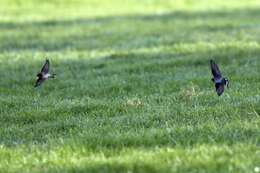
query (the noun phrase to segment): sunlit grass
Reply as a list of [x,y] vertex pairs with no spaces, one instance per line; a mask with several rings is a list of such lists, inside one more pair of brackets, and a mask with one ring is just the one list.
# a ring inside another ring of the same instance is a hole
[[106,1],[102,1],[102,3],[98,0],[47,0],[43,1],[39,0],[29,0],[25,1],[21,0],[2,0],[0,8],[0,20],[5,21],[14,21],[18,22],[29,21],[41,21],[56,20],[73,19],[79,17],[84,17],[91,18],[99,16],[100,17],[109,16],[145,14],[156,14],[158,15],[175,11],[184,11],[190,13],[190,12],[199,11],[233,10],[249,8],[254,8],[260,6],[260,2],[257,0],[247,0],[249,1],[241,0],[237,1],[237,0],[222,1],[214,0],[209,1],[207,0],[172,0],[168,1],[148,0],[132,0],[122,1],[118,0]]

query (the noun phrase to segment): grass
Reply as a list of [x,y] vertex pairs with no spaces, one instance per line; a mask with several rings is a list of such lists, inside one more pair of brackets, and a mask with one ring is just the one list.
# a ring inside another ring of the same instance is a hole
[[[2,0],[0,8],[0,130],[0,172],[145,172],[234,173],[254,172],[255,168],[260,167],[260,111],[259,107],[260,101],[260,63],[259,59],[260,49],[260,2],[255,0],[225,1],[188,0],[166,1],[130,0],[123,3],[117,0],[100,2],[96,0],[80,1],[59,0],[47,1],[30,0],[26,1],[16,0]],[[230,87],[221,97],[217,96],[210,80],[209,59],[216,60],[225,76],[231,81]],[[46,82],[39,88],[34,88],[35,77],[46,57],[51,60],[51,70],[57,74],[57,78]]]

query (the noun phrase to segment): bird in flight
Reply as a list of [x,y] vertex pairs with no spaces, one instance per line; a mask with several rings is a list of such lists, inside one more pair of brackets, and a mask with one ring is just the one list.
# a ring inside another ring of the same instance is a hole
[[223,77],[222,76],[222,75],[217,64],[212,60],[210,60],[211,71],[213,76],[213,78],[211,79],[215,84],[216,91],[219,97],[224,91],[224,87],[226,85],[229,89],[229,80]]
[[34,87],[38,87],[39,86],[46,80],[50,78],[54,78],[56,74],[51,74],[49,73],[50,63],[48,59],[46,59],[45,63],[42,68],[40,73],[37,74],[38,79],[37,80],[34,86]]

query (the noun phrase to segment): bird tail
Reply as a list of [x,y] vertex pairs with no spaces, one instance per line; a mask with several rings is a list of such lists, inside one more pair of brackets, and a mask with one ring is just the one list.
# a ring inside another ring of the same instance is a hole
[[56,74],[50,74],[52,75],[48,78],[55,78]]
[[226,85],[228,89],[229,87],[229,85],[230,83],[228,79],[226,79]]

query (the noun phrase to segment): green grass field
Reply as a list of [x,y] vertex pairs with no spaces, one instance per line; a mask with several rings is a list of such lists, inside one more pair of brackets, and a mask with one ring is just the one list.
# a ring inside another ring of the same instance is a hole
[[[102,1],[98,0],[1,0],[0,5],[0,149],[0,173],[40,172],[144,172],[151,173],[155,172],[190,173],[256,173],[260,163],[260,0],[254,0],[160,0],[129,0],[124,2],[119,0]],[[225,76],[230,79],[230,87],[220,98],[216,95],[208,63],[211,58],[216,60]],[[57,79],[48,81],[38,88],[33,87],[37,74],[45,60],[47,56],[51,62],[51,71],[57,73]]]

